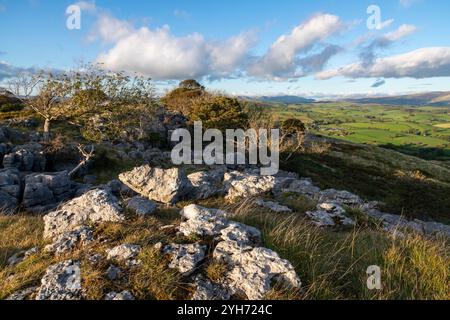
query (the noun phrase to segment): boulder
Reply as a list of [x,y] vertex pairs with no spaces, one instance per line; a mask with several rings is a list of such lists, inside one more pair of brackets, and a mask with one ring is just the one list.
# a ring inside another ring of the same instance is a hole
[[311,219],[313,223],[320,227],[324,227],[331,226],[341,225],[345,226],[354,225],[354,221],[351,219],[345,216],[345,211],[339,204],[332,202],[319,203],[315,211],[309,211],[305,214]]
[[132,211],[141,216],[145,216],[150,215],[156,211],[157,207],[157,205],[152,201],[147,199],[140,196],[136,196],[129,200],[127,204],[126,208]]
[[225,189],[227,194],[226,198],[232,201],[241,198],[247,198],[261,195],[268,192],[271,192],[276,185],[277,181],[275,177],[271,176],[264,176],[254,173],[241,172],[237,171],[233,171],[228,173],[225,173],[224,182]]
[[77,261],[67,260],[51,266],[47,269],[45,274],[41,281],[41,284],[38,290],[36,300],[77,300],[81,299],[81,278],[80,263]]
[[193,191],[189,193],[191,199],[205,199],[222,194],[224,191],[223,185],[224,177],[226,171],[226,167],[220,167],[220,168],[209,171],[196,172],[187,176],[193,187]]
[[32,297],[36,292],[38,288],[39,287],[30,287],[16,292],[7,297],[6,300],[15,301],[19,301],[31,299]]
[[221,230],[227,227],[228,222],[225,218],[229,215],[225,211],[214,209],[205,208],[197,205],[190,205],[182,209],[180,213],[184,221],[180,224],[179,228],[179,232],[185,236],[189,236],[194,234],[200,236],[215,236],[219,235]]
[[214,251],[213,256],[215,260],[224,263],[228,266],[229,270],[226,274],[226,278],[223,283],[233,295],[244,295],[251,300],[259,300],[264,299],[267,293],[272,289],[275,282],[281,283],[287,287],[296,288],[300,288],[301,282],[290,262],[280,258],[278,254],[271,250],[264,248],[243,247],[232,241],[223,241],[217,245]]
[[305,195],[312,198],[317,196],[320,193],[321,189],[315,186],[310,179],[293,179],[288,177],[286,178],[278,178],[277,182],[276,190],[286,193],[295,193]]
[[121,277],[122,272],[123,271],[119,268],[113,265],[110,265],[107,270],[107,275],[108,279],[112,281],[116,280]]
[[189,275],[194,272],[199,263],[203,261],[205,257],[206,246],[197,244],[171,244],[163,248],[163,252],[171,257],[171,261],[168,268],[176,269],[185,276]]
[[230,221],[225,228],[220,231],[220,239],[226,241],[231,241],[235,242],[241,246],[252,246],[260,244],[262,240],[261,232],[257,229],[253,227],[245,225],[241,223]]
[[119,178],[122,182],[141,195],[148,198],[148,199],[168,204],[173,204],[180,200],[184,196],[188,193],[191,187],[190,183],[183,171],[177,168],[167,169],[156,168],[147,165],[135,168],[132,171],[120,174]]
[[16,253],[7,260],[8,265],[11,266],[17,265],[32,255],[36,254],[38,252],[39,248],[38,247],[34,247],[28,250],[24,250],[17,253]]
[[95,189],[88,192],[82,196],[74,199],[66,203],[59,209],[51,212],[44,217],[44,238],[53,238],[63,233],[72,231],[88,222],[96,223],[105,222],[118,222],[123,220],[124,216],[122,210],[116,197],[112,195],[110,191],[103,189]]
[[15,168],[21,171],[33,171],[37,172],[45,170],[46,163],[46,159],[43,152],[43,146],[37,143],[31,143],[19,146],[12,149],[10,153],[5,155],[3,159],[3,164],[4,168]]

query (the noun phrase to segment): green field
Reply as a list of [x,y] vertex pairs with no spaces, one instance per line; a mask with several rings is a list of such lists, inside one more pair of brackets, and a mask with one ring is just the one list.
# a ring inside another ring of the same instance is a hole
[[391,148],[409,154],[432,160],[450,160],[450,107],[418,107],[396,106],[366,105],[358,105],[347,103],[315,103],[300,105],[272,105],[271,108],[278,119],[282,120],[291,117],[299,118],[309,124],[313,132],[329,137],[335,138],[357,143],[371,144]]

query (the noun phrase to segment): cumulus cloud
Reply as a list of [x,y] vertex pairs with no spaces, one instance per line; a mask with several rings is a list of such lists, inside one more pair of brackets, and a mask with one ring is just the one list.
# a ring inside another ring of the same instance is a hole
[[[309,53],[314,47],[333,35],[342,30],[344,25],[338,16],[327,14],[319,14],[293,29],[290,34],[280,36],[264,56],[258,58],[255,62],[249,69],[249,75],[269,79],[283,79],[304,76],[305,72],[299,63],[299,55]],[[326,63],[331,56],[321,62]]]
[[389,32],[375,39],[366,46],[363,46],[360,55],[361,59],[365,65],[372,64],[376,57],[379,50],[388,48],[396,42],[409,35],[417,31],[417,27],[413,25],[403,24],[397,30]]
[[28,68],[14,66],[4,61],[0,61],[0,82],[8,79],[13,78],[22,73],[28,73],[33,74],[41,71],[36,68],[32,67]]
[[169,26],[153,29],[147,27],[137,28],[127,21],[117,19],[107,14],[99,15],[96,25],[90,36],[91,40],[99,39],[112,43],[112,47],[99,55],[97,60],[110,70],[123,70],[143,74],[158,80],[181,79],[189,77],[216,79],[244,75],[265,79],[290,79],[306,75],[321,70],[331,57],[341,51],[340,47],[324,43],[327,38],[341,30],[344,25],[337,16],[326,14],[316,15],[304,23],[296,27],[288,34],[279,37],[264,56],[256,57],[251,55],[252,48],[257,44],[258,36],[257,32],[247,31],[221,41],[213,40],[206,40],[199,32],[183,36],[177,36],[172,33]]
[[355,63],[344,66],[338,69],[319,72],[316,76],[317,79],[328,79],[339,76],[351,78],[396,78],[409,77],[419,79],[431,77],[445,77],[450,76],[450,47],[432,47],[428,48],[422,48],[406,53],[383,58],[376,59],[371,65],[365,65],[362,63]]

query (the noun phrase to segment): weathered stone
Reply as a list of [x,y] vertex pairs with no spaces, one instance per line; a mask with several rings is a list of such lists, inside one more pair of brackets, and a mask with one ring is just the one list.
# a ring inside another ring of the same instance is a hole
[[280,282],[287,286],[294,288],[300,288],[301,282],[295,271],[294,267],[286,260],[280,258],[274,251],[264,248],[243,247],[232,241],[224,241],[218,244],[213,254],[214,259],[220,262],[226,263],[229,268],[224,283],[232,294],[244,295],[251,300],[258,300],[263,299],[268,292],[272,289],[272,286],[275,281]]
[[152,201],[147,199],[140,196],[137,196],[129,200],[126,207],[130,210],[141,216],[143,216],[150,215],[156,211],[157,207],[157,205],[153,202]]
[[108,260],[112,260],[125,263],[128,266],[133,266],[138,264],[139,263],[136,259],[141,249],[142,248],[138,245],[130,244],[122,244],[106,251]]
[[116,280],[121,277],[122,272],[123,271],[119,268],[111,264],[107,270],[107,275],[108,279],[112,281]]
[[54,211],[44,216],[44,224],[45,222],[44,235],[45,238],[52,238],[63,233],[70,231],[89,222],[97,223],[102,222],[115,222],[122,221],[124,217],[117,198],[108,191],[103,189],[94,189],[80,197],[72,200],[63,205],[60,209]]
[[134,296],[128,291],[123,291],[119,293],[113,292],[108,293],[105,297],[105,300],[125,301],[131,301],[135,300]]
[[320,227],[334,226],[338,225],[342,225],[346,226],[350,225],[354,225],[354,221],[349,218],[345,216],[345,211],[339,204],[331,202],[319,203],[315,211],[309,211],[305,214],[311,219],[313,223]]
[[182,209],[180,213],[182,217],[185,221],[180,224],[179,231],[182,235],[188,236],[195,234],[201,236],[215,236],[220,234],[220,231],[226,227],[228,222],[225,218],[229,215],[224,211],[216,209],[212,209],[206,208],[196,205],[190,205]]
[[56,240],[51,244],[46,246],[44,250],[47,252],[57,254],[55,255],[60,255],[64,253],[69,252],[73,250],[77,244],[83,246],[93,241],[93,231],[90,227],[82,226],[70,231],[62,234],[56,237]]
[[270,209],[272,211],[280,213],[289,213],[293,211],[291,209],[276,202],[270,201],[264,201],[263,199],[259,198],[255,200],[255,204],[262,207]]
[[277,183],[276,190],[286,193],[295,193],[305,195],[310,197],[314,197],[320,193],[320,189],[314,185],[310,179],[300,179],[282,178],[278,178]]
[[198,265],[205,257],[206,246],[197,244],[173,244],[166,246],[163,250],[163,252],[171,256],[171,261],[168,268],[176,269],[182,274],[186,276],[192,273]]
[[319,201],[320,202],[334,202],[341,205],[356,206],[362,205],[364,202],[360,197],[354,194],[347,191],[344,191],[332,189],[328,189],[320,192]]
[[248,226],[241,223],[230,221],[225,228],[220,231],[221,234],[220,239],[227,241],[232,241],[236,243],[241,246],[252,246],[257,245],[261,243],[261,232],[257,229],[253,227]]
[[224,300],[230,300],[230,294],[228,290],[221,285],[210,282],[212,281],[207,280],[200,276],[195,279],[196,288],[194,294],[192,295],[191,300],[201,301]]
[[154,168],[147,165],[136,168],[129,172],[119,175],[119,179],[135,191],[143,196],[156,201],[169,204],[175,203],[178,201],[189,192],[191,185],[184,172],[178,168],[166,169]]
[[67,260],[51,266],[47,269],[45,274],[41,281],[41,285],[37,294],[36,300],[79,300],[81,297],[81,280],[80,263],[77,261]]
[[16,209],[19,203],[20,191],[21,187],[20,176],[19,172],[15,169],[5,169],[0,171],[0,209],[8,212],[12,211]]
[[224,180],[224,184],[227,194],[226,198],[232,201],[239,198],[246,198],[256,196],[272,191],[276,184],[276,178],[272,176],[264,176],[252,173],[248,173],[236,171],[231,171],[233,172],[225,173]]
[[205,199],[222,194],[224,192],[223,183],[224,179],[224,175],[226,171],[226,167],[222,167],[209,171],[204,171],[191,174],[187,177],[191,183],[194,189],[190,193],[190,198],[197,199]]
[[30,287],[23,290],[18,291],[7,297],[6,300],[13,300],[18,301],[31,299],[32,297],[36,292],[38,288],[36,287]]

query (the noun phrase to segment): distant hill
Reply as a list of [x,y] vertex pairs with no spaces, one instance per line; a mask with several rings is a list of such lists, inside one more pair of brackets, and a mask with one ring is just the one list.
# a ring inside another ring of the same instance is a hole
[[428,106],[450,106],[450,92],[428,92],[430,93],[425,93],[406,95],[395,96],[377,97],[360,98],[356,99],[351,99],[345,100],[354,103],[373,104],[398,105]]
[[272,102],[276,103],[293,104],[312,103],[316,101],[314,99],[310,99],[298,96],[285,95],[281,95],[279,96],[268,96],[254,97],[253,99],[263,102]]

